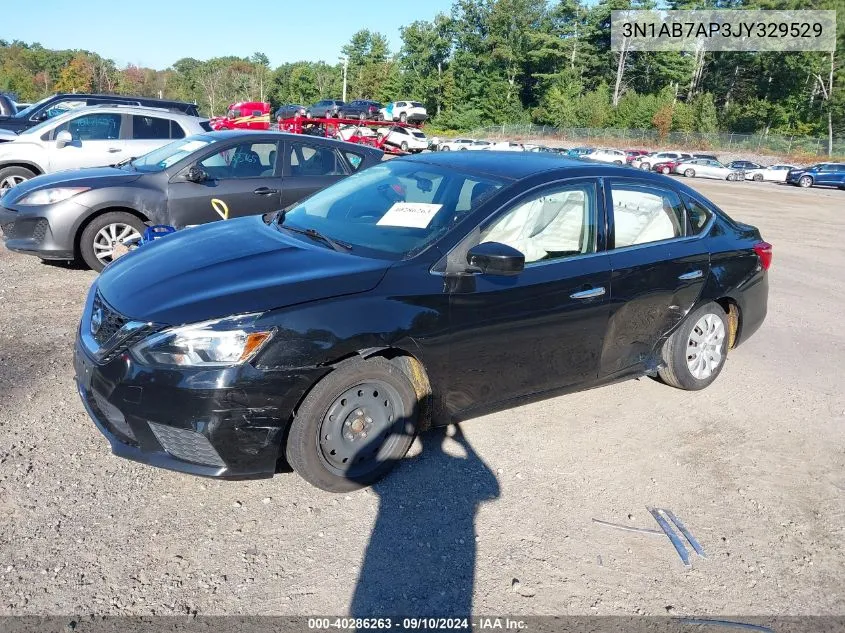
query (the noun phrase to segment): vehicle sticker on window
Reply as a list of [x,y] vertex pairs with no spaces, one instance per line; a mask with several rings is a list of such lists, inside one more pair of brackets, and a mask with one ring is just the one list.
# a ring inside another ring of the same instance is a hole
[[442,208],[442,204],[401,202],[396,202],[381,218],[376,225],[415,228],[426,228],[429,224],[436,213]]

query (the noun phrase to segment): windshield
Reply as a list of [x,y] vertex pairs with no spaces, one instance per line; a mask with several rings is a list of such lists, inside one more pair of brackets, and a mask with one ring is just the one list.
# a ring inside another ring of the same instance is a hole
[[193,136],[173,142],[168,144],[131,161],[131,166],[140,172],[160,172],[178,162],[190,154],[216,141],[210,137],[202,136]]
[[409,257],[419,252],[445,233],[503,185],[504,181],[427,164],[396,160],[371,167],[321,191],[288,210],[281,220],[282,225],[302,230],[312,229],[336,241],[348,243],[354,248],[368,249],[391,259]]
[[54,97],[51,95],[41,100],[18,112],[14,116],[17,118],[27,118],[32,115],[35,111],[48,101]]

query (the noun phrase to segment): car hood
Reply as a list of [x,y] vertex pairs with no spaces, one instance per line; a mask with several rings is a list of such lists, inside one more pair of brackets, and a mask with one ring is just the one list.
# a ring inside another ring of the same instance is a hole
[[195,322],[238,314],[259,312],[316,300],[369,291],[377,285],[390,265],[390,261],[360,257],[332,250],[307,238],[300,239],[266,224],[260,215],[212,223],[181,231],[158,239],[115,261],[103,271],[97,283],[104,299],[119,312],[133,319],[172,325]]
[[[13,204],[31,191],[53,187],[82,187],[99,188],[123,185],[137,180],[142,174],[138,172],[124,170],[111,167],[90,168],[62,171],[36,177],[18,184],[4,196],[4,203]],[[4,144],[0,144],[1,150]]]

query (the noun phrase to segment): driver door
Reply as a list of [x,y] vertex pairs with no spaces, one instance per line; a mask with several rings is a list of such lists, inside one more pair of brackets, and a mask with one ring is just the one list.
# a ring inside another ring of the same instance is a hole
[[446,405],[453,413],[528,395],[596,381],[609,314],[611,272],[609,257],[603,250],[603,207],[598,184],[593,178],[552,184],[520,198],[481,228],[478,242],[501,242],[525,254],[525,269],[515,277],[470,273],[446,279],[451,286],[450,312],[452,323],[450,362],[454,388],[446,393]]
[[237,217],[262,214],[279,210],[282,188],[282,180],[279,174],[278,142],[266,140],[257,140],[228,144],[221,148],[219,144],[214,144],[214,151],[203,156],[195,165],[201,168],[208,176],[204,182],[197,183],[185,180],[186,168],[172,178],[168,186],[168,206],[171,225],[178,228]]

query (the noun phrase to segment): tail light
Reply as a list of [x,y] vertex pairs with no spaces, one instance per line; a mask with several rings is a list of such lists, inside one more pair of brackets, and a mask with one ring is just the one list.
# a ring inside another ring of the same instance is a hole
[[753,246],[754,251],[758,257],[762,268],[767,271],[771,267],[773,253],[772,252],[772,244],[762,241]]

